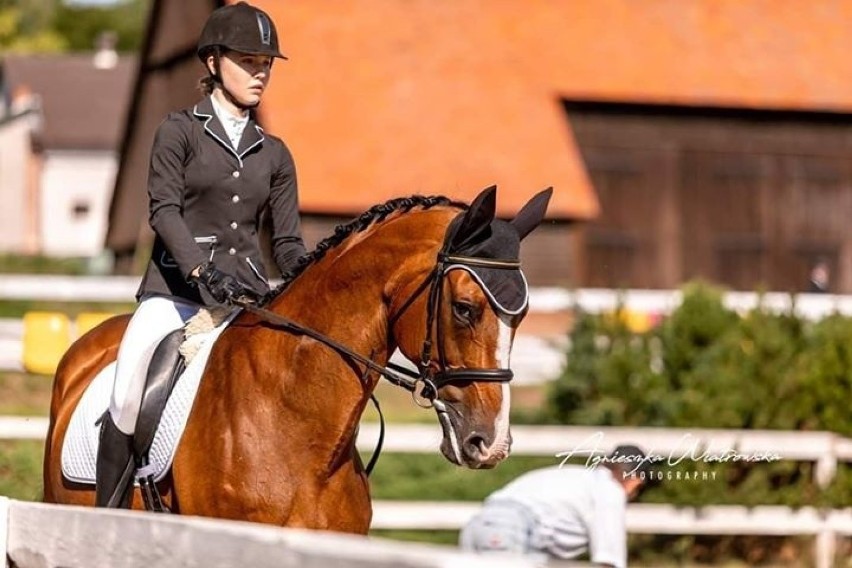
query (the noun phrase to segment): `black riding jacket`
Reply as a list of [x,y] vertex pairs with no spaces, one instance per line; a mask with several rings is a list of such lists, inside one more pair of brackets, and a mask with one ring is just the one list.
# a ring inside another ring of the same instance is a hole
[[282,140],[264,133],[251,116],[243,132],[238,149],[234,151],[208,97],[192,108],[170,114],[157,130],[152,150],[148,180],[149,222],[156,235],[151,258],[137,295],[152,294],[184,298],[197,303],[214,304],[208,293],[187,280],[189,275],[199,264],[212,260],[218,268],[234,276],[251,289],[262,294],[269,290],[258,242],[258,230],[264,210],[268,210],[272,220],[272,244],[274,260],[282,272],[288,270],[297,258],[305,253],[299,219],[296,174],[292,156]]

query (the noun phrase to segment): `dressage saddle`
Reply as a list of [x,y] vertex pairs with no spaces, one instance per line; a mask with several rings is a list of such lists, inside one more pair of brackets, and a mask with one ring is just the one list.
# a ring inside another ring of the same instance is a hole
[[129,507],[132,493],[133,478],[138,480],[146,509],[156,512],[166,512],[154,480],[154,472],[150,464],[150,451],[168,399],[185,367],[185,362],[178,349],[186,336],[182,327],[165,336],[155,348],[148,368],[145,387],[137,420],[135,434],[131,437],[121,433],[113,423],[108,411],[103,415],[100,443],[107,446],[98,451],[98,488],[96,500],[101,501],[100,505],[110,507]]

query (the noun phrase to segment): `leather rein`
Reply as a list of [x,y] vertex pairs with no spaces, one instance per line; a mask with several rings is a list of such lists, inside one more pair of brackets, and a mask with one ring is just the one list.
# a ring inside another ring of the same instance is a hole
[[[245,300],[236,300],[236,304],[265,322],[289,332],[307,336],[356,361],[393,383],[431,402],[437,398],[437,390],[454,380],[506,382],[513,378],[513,372],[508,368],[483,369],[477,368],[446,368],[444,346],[444,332],[442,322],[438,315],[443,299],[443,284],[447,264],[516,270],[521,266],[518,260],[498,260],[450,255],[440,253],[435,267],[424,281],[406,301],[400,310],[389,322],[389,328],[393,326],[418,297],[429,287],[427,310],[426,332],[418,365],[419,373],[391,362],[382,365],[352,350],[346,346],[322,333]],[[435,370],[431,330],[437,319],[438,370]]]
[[[443,300],[443,282],[449,265],[458,265],[513,270],[520,269],[520,260],[504,260],[452,255],[440,252],[433,270],[405,302],[388,324],[390,329],[421,294],[428,288],[426,332],[416,372],[388,361],[384,366],[360,354],[326,335],[259,306],[246,299],[236,299],[234,304],[253,314],[262,321],[288,332],[309,337],[354,360],[366,367],[362,381],[371,370],[390,382],[411,392],[415,403],[424,408],[435,407],[442,422],[448,421],[446,406],[438,397],[438,390],[452,381],[475,381],[508,382],[514,377],[510,368],[447,368],[444,346],[444,330],[439,313]],[[384,422],[376,397],[370,396],[380,413],[381,427],[378,447],[366,469],[368,476],[379,455],[384,435]],[[435,360],[431,331],[437,320],[436,335],[439,356]]]

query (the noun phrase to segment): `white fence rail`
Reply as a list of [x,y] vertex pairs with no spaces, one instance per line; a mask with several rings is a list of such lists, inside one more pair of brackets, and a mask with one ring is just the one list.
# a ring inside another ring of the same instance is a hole
[[22,342],[24,331],[24,325],[22,319],[8,318],[0,318],[0,370],[23,371],[23,347]]
[[[539,384],[552,380],[560,374],[564,361],[564,345],[566,341],[562,339],[558,340],[519,333],[515,336],[512,361],[512,366],[516,376],[515,383],[524,385]],[[23,320],[11,318],[0,318],[0,370],[23,372],[24,344],[23,346],[24,326]],[[413,365],[396,352],[392,361],[414,369]]]
[[254,568],[415,567],[451,568],[524,567],[535,566],[531,561],[517,557],[483,558],[446,547],[403,543],[388,540],[321,532],[279,528],[249,523],[180,516],[145,514],[134,512],[20,502],[0,497],[0,559],[5,559],[17,568],[41,568],[47,566],[61,566],[65,568],[88,568],[94,566],[121,566],[126,568],[179,567],[230,568],[236,566],[250,566]]
[[[832,510],[824,510],[807,507],[793,509],[783,506],[762,506],[748,507],[732,505],[720,505],[701,507],[679,507],[662,504],[629,504],[627,515],[627,528],[630,533],[651,534],[760,535],[775,536],[798,535],[818,535],[825,532],[831,532],[845,536],[852,536],[852,508]],[[479,503],[457,502],[375,501],[374,506],[373,529],[458,530],[482,508]]]
[[[667,314],[674,310],[682,301],[682,293],[677,290],[648,290],[630,289],[621,291],[609,289],[585,289],[569,290],[561,288],[535,288],[531,294],[530,309],[544,312],[579,308],[586,312],[597,313],[611,311],[619,306],[634,312],[656,314]],[[793,294],[774,292],[762,294],[751,292],[726,292],[723,296],[723,304],[730,309],[743,313],[760,305],[771,311],[786,312],[792,311],[802,317],[815,320],[834,313],[852,316],[852,295],[811,294],[807,293]]]
[[70,276],[48,275],[5,275],[0,275],[0,300],[38,300],[75,302],[79,301],[102,302],[133,302],[140,280],[139,276]]
[[[641,445],[648,455],[659,457],[658,467],[664,468],[673,462],[718,461],[726,456],[729,462],[758,457],[762,461],[792,460],[815,462],[815,482],[824,487],[833,479],[839,462],[852,462],[852,440],[830,432],[755,430],[640,428],[618,427],[536,426],[512,426],[512,455],[543,456],[556,456],[582,458],[604,455],[620,444],[632,443]],[[441,431],[438,425],[390,424],[387,428],[383,447],[385,452],[410,453],[435,453],[440,443]],[[48,420],[42,417],[0,417],[0,439],[22,439],[43,440],[47,434]],[[379,432],[378,424],[362,423],[358,439],[358,448],[363,452],[371,452],[375,447]]]
[[[107,302],[132,302],[139,283],[139,276],[68,276],[46,275],[0,275],[0,300],[37,300]],[[584,289],[570,290],[563,288],[540,287],[531,289],[530,309],[534,311],[552,312],[579,308],[589,312],[609,311],[619,306],[638,312],[665,314],[678,307],[683,295],[677,290],[640,290]],[[805,293],[793,295],[774,292],[763,294],[748,292],[729,292],[724,295],[725,306],[742,312],[761,304],[770,310],[785,311],[794,309],[797,314],[807,318],[816,319],[835,312],[852,316],[852,295],[811,294]]]
[[[814,564],[817,568],[829,568],[834,565],[837,549],[837,539],[852,536],[852,508],[837,510],[821,510],[808,507],[796,509],[780,506],[759,506],[750,508],[738,506],[678,507],[667,505],[644,504],[630,504],[627,511],[626,526],[628,533],[635,534],[702,535],[734,535],[785,536],[806,535],[815,537]],[[374,503],[373,529],[458,530],[480,510],[480,504],[461,502],[399,502],[379,501]]]
[[40,417],[22,417],[0,416],[0,440],[6,439],[11,440],[44,440],[47,434],[49,423],[48,418]]

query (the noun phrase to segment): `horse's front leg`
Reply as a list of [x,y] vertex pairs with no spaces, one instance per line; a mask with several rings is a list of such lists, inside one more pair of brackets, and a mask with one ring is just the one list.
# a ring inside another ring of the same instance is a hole
[[294,503],[287,526],[360,534],[366,534],[369,530],[372,517],[372,509],[368,483],[360,468],[353,463],[345,463],[328,479],[319,478],[300,486],[300,492],[295,496]]

